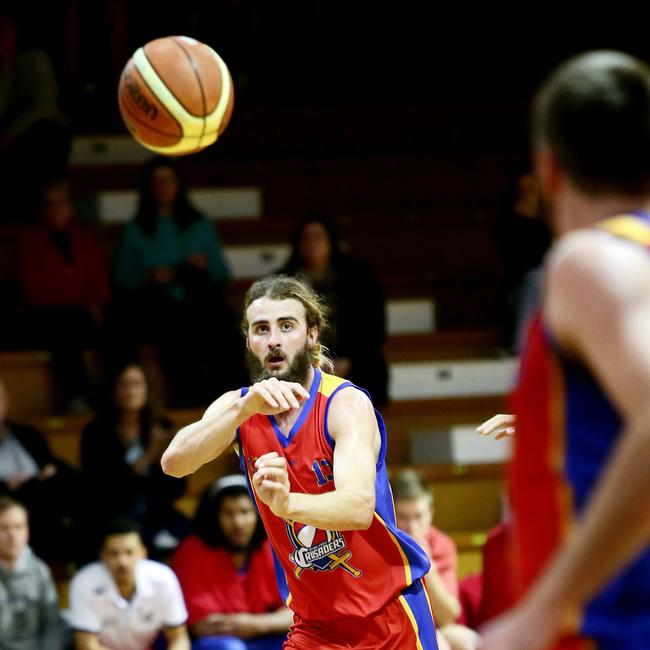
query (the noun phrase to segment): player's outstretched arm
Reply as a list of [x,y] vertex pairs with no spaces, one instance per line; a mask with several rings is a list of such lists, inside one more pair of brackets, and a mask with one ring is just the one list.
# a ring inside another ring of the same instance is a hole
[[335,395],[329,410],[328,427],[335,444],[333,459],[333,477],[335,489],[327,493],[316,495],[290,492],[285,459],[273,452],[260,457],[256,464],[257,470],[253,477],[253,484],[257,494],[270,508],[278,516],[326,530],[360,530],[369,528],[374,517],[376,464],[380,446],[380,438],[373,407],[366,395],[354,388],[345,388]]
[[310,395],[299,383],[281,381],[271,378],[254,384],[243,398],[239,390],[227,392],[217,399],[206,411],[202,419],[179,430],[162,456],[161,463],[164,472],[175,477],[185,476],[196,471],[199,467],[222,454],[235,440],[237,428],[250,417],[258,413],[275,414],[299,407]]
[[650,293],[650,272],[645,251],[623,242],[613,243],[609,237],[596,232],[581,232],[566,238],[551,260],[545,318],[556,340],[591,369],[622,416],[625,423],[619,441],[569,541],[550,562],[547,569],[520,606],[488,627],[484,634],[482,647],[486,650],[535,650],[546,647],[555,635],[575,625],[580,609],[607,581],[637,556],[650,542],[650,472],[646,469],[650,451]]

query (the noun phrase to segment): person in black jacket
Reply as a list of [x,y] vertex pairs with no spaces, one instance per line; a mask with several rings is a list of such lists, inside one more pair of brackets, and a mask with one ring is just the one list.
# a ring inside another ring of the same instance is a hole
[[48,563],[83,560],[88,550],[86,543],[87,536],[80,526],[79,476],[73,469],[54,455],[42,433],[32,427],[18,424],[8,419],[9,396],[4,385],[0,381],[0,495],[9,496],[23,503],[30,512],[31,544],[36,554]]
[[305,216],[296,229],[292,238],[292,253],[287,263],[279,272],[295,276],[308,283],[323,297],[330,312],[331,329],[322,336],[323,344],[334,354],[336,374],[368,390],[375,405],[385,405],[388,400],[387,389],[388,375],[386,363],[381,349],[385,336],[385,306],[383,290],[368,264],[345,253],[340,249],[336,232],[332,223],[326,217],[313,213]]
[[118,370],[112,383],[112,393],[106,409],[86,426],[82,434],[81,447],[81,465],[90,505],[89,517],[97,531],[106,520],[124,516],[135,518],[142,527],[148,547],[154,556],[161,558],[174,549],[182,536],[188,532],[189,524],[173,507],[173,501],[184,493],[185,482],[164,475],[160,466],[161,455],[174,434],[171,423],[157,408],[144,369],[136,363],[129,363]]

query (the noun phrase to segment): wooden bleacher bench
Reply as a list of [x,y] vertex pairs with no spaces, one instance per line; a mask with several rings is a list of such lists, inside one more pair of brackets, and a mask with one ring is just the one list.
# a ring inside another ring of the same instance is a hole
[[389,336],[384,345],[384,351],[388,360],[392,362],[404,362],[428,360],[484,358],[502,355],[501,344],[501,333],[496,329],[472,329],[455,331],[440,331]]
[[16,419],[26,415],[44,416],[53,412],[56,401],[56,388],[50,364],[50,353],[40,350],[26,350],[24,351],[0,351],[0,378],[4,383],[10,398],[10,412]]

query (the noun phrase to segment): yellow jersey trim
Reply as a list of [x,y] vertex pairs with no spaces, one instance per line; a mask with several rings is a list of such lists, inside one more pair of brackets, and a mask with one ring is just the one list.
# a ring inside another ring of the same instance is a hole
[[604,220],[599,223],[598,227],[614,235],[643,244],[650,247],[650,225],[633,216],[622,214]]

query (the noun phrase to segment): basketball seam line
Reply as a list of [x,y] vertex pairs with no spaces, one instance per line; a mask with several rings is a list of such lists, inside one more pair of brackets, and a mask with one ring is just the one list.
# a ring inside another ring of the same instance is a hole
[[202,130],[198,141],[199,147],[205,134],[206,122],[206,113],[207,109],[204,90],[200,76],[193,57],[191,55],[186,49],[176,38],[172,38],[172,41],[181,49],[188,59],[192,68],[200,90],[202,105]]

